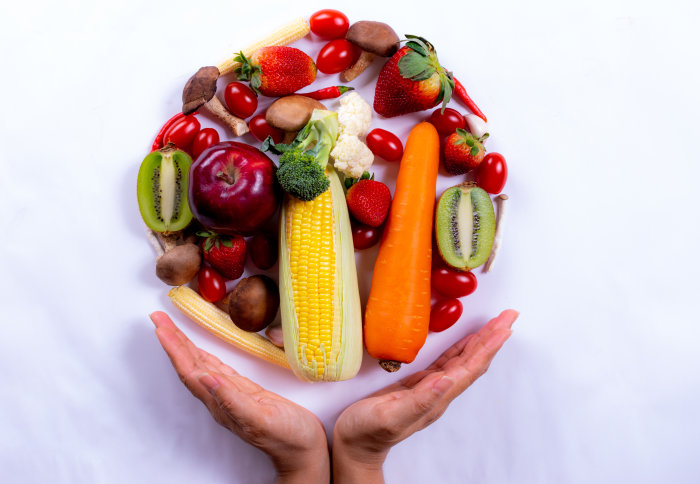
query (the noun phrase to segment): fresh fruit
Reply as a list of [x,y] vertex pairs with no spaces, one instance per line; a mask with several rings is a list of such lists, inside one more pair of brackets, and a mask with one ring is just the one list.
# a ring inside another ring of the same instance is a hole
[[443,109],[439,108],[434,110],[428,120],[432,124],[435,126],[439,134],[444,137],[453,134],[458,129],[464,129],[466,126],[466,120],[464,116],[453,108],[447,108]]
[[470,133],[463,129],[457,129],[453,134],[449,135],[445,143],[444,152],[444,165],[447,172],[454,175],[465,173],[478,166],[484,158],[485,150],[483,144],[483,138],[476,138]]
[[349,21],[346,15],[337,10],[331,9],[323,9],[312,14],[309,21],[311,31],[320,37],[331,39],[337,39],[344,38],[349,28]]
[[163,139],[163,145],[170,143],[174,144],[178,149],[185,149],[190,145],[199,131],[201,126],[195,115],[187,115],[176,121],[164,132]]
[[463,310],[463,304],[457,299],[448,299],[437,302],[432,306],[430,316],[430,324],[429,329],[433,332],[440,332],[445,330],[452,326],[458,321],[462,314]]
[[189,171],[192,164],[192,160],[189,155],[182,151],[176,150],[171,144],[159,150],[151,152],[143,161],[140,167],[137,180],[137,195],[140,212],[144,221],[148,227],[157,232],[174,232],[184,229],[191,221],[193,216],[188,203],[188,187]]
[[367,145],[374,154],[387,161],[399,161],[403,153],[403,146],[399,138],[391,132],[380,128],[375,128],[367,134],[366,141]]
[[493,204],[488,194],[482,189],[470,182],[446,189],[438,200],[435,217],[435,231],[438,248],[443,260],[450,266],[459,270],[467,270],[475,268],[484,263],[490,254],[494,238],[495,221]]
[[477,185],[489,193],[494,194],[500,193],[504,188],[507,178],[508,171],[505,158],[500,153],[492,152],[486,155],[480,165],[476,175],[476,179]]
[[353,217],[361,223],[374,227],[378,227],[382,225],[389,211],[391,203],[391,194],[389,189],[384,183],[377,181],[368,179],[364,179],[352,185],[347,192],[346,197],[348,208]]
[[301,93],[296,93],[299,95],[311,98],[317,100],[322,100],[338,98],[343,94],[354,89],[353,87],[343,86],[330,86],[328,87],[319,89],[315,91],[311,92]]
[[454,83],[450,74],[440,65],[435,51],[432,45],[423,38],[407,35],[409,42],[395,53],[384,66],[379,75],[376,85],[374,103],[374,110],[379,114],[385,117],[391,117],[432,108],[442,102],[443,108],[450,99],[454,87]]
[[254,114],[258,106],[258,99],[254,92],[242,82],[231,82],[226,87],[224,93],[225,102],[229,110],[236,116],[243,119],[247,118]]
[[250,81],[250,85],[253,90],[269,97],[276,97],[288,95],[312,83],[316,76],[317,69],[312,59],[302,51],[293,47],[281,46],[262,47],[247,59],[242,52],[235,58],[242,65],[235,70],[239,80]]
[[152,145],[151,151],[155,151],[163,147],[163,137],[165,133],[173,124],[181,119],[185,116],[182,112],[178,112],[167,121],[163,125],[157,134]]
[[270,234],[258,233],[253,236],[248,245],[249,252],[252,260],[255,266],[262,270],[266,270],[271,268],[277,260],[278,246],[276,237]]
[[431,276],[431,285],[435,291],[446,297],[453,298],[463,297],[471,294],[476,290],[477,284],[476,276],[470,271],[458,271],[443,267],[433,269]]
[[382,232],[381,228],[373,227],[356,222],[352,222],[352,234],[354,249],[356,250],[364,250],[377,244],[381,237]]
[[332,74],[340,72],[346,69],[353,64],[360,52],[350,42],[345,39],[336,39],[327,43],[320,51],[316,60],[316,65],[319,71],[326,74]]
[[274,319],[278,311],[280,299],[277,284],[270,277],[263,275],[255,275],[243,279],[236,285],[229,297],[229,314],[234,324],[245,331],[254,332],[260,331],[269,325]]
[[226,287],[224,278],[212,268],[204,267],[199,271],[198,278],[198,289],[201,296],[206,300],[210,302],[215,302],[221,300],[226,294]]
[[203,151],[215,144],[219,143],[220,139],[218,132],[212,128],[204,128],[197,133],[191,145],[191,150],[193,159],[196,160]]
[[227,279],[232,280],[238,279],[242,274],[244,270],[246,255],[246,243],[244,238],[238,235],[230,236],[221,235],[210,232],[200,232],[199,235],[205,238],[202,242],[202,247],[204,258],[211,266]]
[[211,231],[224,234],[237,234],[246,235],[254,233],[274,215],[280,203],[281,195],[276,179],[276,166],[265,154],[253,147],[243,143],[228,141],[210,147],[192,166],[190,170],[189,201],[192,212],[199,222]]
[[274,143],[281,143],[284,138],[284,131],[269,125],[266,120],[266,114],[264,113],[254,116],[249,122],[249,128],[251,133],[261,142],[265,140],[268,136],[272,136]]

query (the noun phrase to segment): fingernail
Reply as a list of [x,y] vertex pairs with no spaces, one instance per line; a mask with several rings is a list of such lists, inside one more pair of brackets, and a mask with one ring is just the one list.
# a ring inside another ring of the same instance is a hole
[[203,373],[198,377],[198,381],[211,393],[213,393],[219,385],[219,382],[211,375],[207,373]]
[[455,385],[456,381],[450,377],[445,375],[441,378],[434,384],[433,389],[436,393],[440,394],[444,394],[451,388]]

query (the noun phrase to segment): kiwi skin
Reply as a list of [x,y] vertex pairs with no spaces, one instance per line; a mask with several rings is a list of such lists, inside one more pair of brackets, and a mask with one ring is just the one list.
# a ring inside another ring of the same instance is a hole
[[260,331],[269,325],[274,319],[278,311],[280,299],[277,284],[270,277],[263,275],[254,275],[241,280],[232,291],[229,300],[229,313],[234,324],[245,331],[254,332]]
[[486,261],[492,249],[495,229],[495,216],[492,202],[489,195],[482,189],[471,183],[465,183],[446,189],[436,203],[435,230],[437,245],[441,256],[447,265],[455,269],[465,271],[478,267]]

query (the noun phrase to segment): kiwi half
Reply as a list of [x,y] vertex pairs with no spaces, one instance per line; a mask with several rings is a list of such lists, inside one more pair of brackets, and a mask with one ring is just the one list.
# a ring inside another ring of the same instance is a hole
[[471,183],[465,183],[445,190],[437,202],[435,225],[436,238],[439,251],[444,261],[450,266],[459,270],[469,270],[479,266],[486,261],[491,251],[494,239],[495,221],[493,204],[487,192]]
[[189,171],[192,161],[187,153],[168,146],[146,156],[141,165],[138,176],[137,185],[137,193],[140,212],[146,225],[154,231],[166,233],[174,232],[184,229],[191,221],[193,216],[188,204],[187,195]]

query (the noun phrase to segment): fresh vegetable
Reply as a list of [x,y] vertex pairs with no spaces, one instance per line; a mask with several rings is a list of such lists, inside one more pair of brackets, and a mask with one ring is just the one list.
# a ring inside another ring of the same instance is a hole
[[293,371],[302,379],[336,381],[353,377],[359,369],[362,357],[362,316],[349,219],[343,189],[333,166],[327,166],[326,171],[331,186],[312,201],[303,201],[291,196],[286,197],[280,217],[280,283],[281,315],[286,353]]
[[282,198],[275,176],[277,168],[270,158],[256,148],[243,143],[228,141],[212,146],[195,161],[190,170],[191,181],[188,192],[189,205],[198,221],[207,229],[214,232],[231,235],[237,234],[248,235],[258,231],[276,212]]
[[171,233],[181,230],[188,226],[193,216],[188,204],[188,188],[189,170],[193,160],[184,151],[176,150],[171,143],[165,147],[146,156],[140,167],[137,180],[137,195],[140,212],[144,221],[148,227],[157,232]]
[[327,43],[320,51],[316,60],[316,65],[319,71],[326,74],[334,74],[343,71],[353,64],[359,53],[353,45],[345,39],[335,39]]
[[350,92],[340,98],[338,111],[339,133],[349,135],[360,137],[364,135],[369,129],[372,118],[372,107],[356,92]]
[[165,123],[161,128],[157,134],[152,145],[151,151],[156,151],[164,146],[163,141],[163,137],[165,133],[170,127],[174,123],[184,117],[184,115],[182,112],[178,112]]
[[331,9],[323,9],[312,14],[310,18],[310,28],[312,32],[320,37],[328,39],[339,39],[345,37],[349,26],[349,21],[346,15],[337,10]]
[[370,149],[355,135],[340,134],[336,144],[330,154],[335,168],[346,175],[347,177],[358,178],[365,172],[369,170],[374,160],[374,156]]
[[485,262],[491,251],[494,238],[494,209],[489,195],[482,189],[471,183],[464,183],[444,190],[437,203],[435,218],[435,231],[437,244],[441,257],[450,267],[460,270],[467,270],[477,267]]
[[174,305],[196,323],[223,340],[248,353],[284,368],[289,368],[289,364],[283,351],[259,334],[244,331],[235,326],[227,313],[221,310],[214,305],[206,301],[194,291],[186,286],[180,286],[170,290],[168,295]]
[[301,50],[292,47],[282,46],[273,46],[271,47],[264,47],[257,51],[248,58],[241,52],[235,59],[242,64],[235,71],[239,80],[244,81],[250,81],[250,85],[253,90],[266,96],[275,97],[288,95],[312,83],[315,79],[317,70],[313,60]]
[[345,196],[350,214],[360,223],[374,227],[378,227],[382,225],[388,213],[391,202],[391,194],[389,189],[384,183],[374,180],[368,179],[364,179],[352,185]]
[[470,271],[458,271],[443,267],[433,269],[431,276],[431,282],[433,289],[445,297],[454,298],[464,297],[471,294],[476,290],[477,284],[476,276]]
[[454,86],[451,74],[446,71],[439,63],[434,47],[426,40],[418,36],[407,35],[409,42],[395,53],[384,66],[379,75],[375,88],[374,109],[377,113],[385,117],[391,117],[427,109],[442,103],[444,108],[451,97]]
[[270,277],[263,275],[255,275],[243,279],[237,284],[231,293],[229,299],[228,311],[234,324],[244,331],[257,332],[268,326],[274,319],[278,311],[280,299],[277,284]]
[[189,147],[192,142],[199,131],[201,126],[195,115],[188,115],[174,122],[165,132],[163,136],[163,141],[164,145],[171,143],[177,148],[183,150]]
[[321,100],[337,98],[343,94],[354,89],[353,87],[343,86],[332,86],[324,88],[312,92],[304,93],[298,93],[298,95],[308,97],[317,100]]
[[277,179],[283,190],[301,200],[308,201],[312,200],[328,190],[330,183],[324,172],[327,165],[330,152],[335,143],[338,130],[338,120],[337,113],[325,110],[314,110],[310,120],[294,141],[288,145],[271,143],[269,139],[264,142],[262,149],[282,154],[277,172]]
[[458,129],[446,139],[444,150],[444,165],[447,172],[453,175],[462,174],[478,166],[484,158],[485,150],[483,144],[484,138],[477,138],[463,129]]
[[426,340],[430,317],[430,282],[433,214],[437,176],[440,154],[439,136],[433,125],[423,121],[413,128],[408,138],[399,170],[394,197],[375,265],[365,315],[364,335],[366,348],[370,355],[380,360],[380,364],[386,371],[396,371],[402,363],[411,363]]
[[248,247],[251,258],[255,266],[262,270],[266,270],[271,268],[277,260],[278,248],[276,237],[270,234],[263,233],[259,233],[254,235],[248,244]]
[[507,178],[508,171],[505,158],[500,154],[492,151],[485,156],[476,174],[476,179],[477,185],[489,193],[494,194],[500,193],[504,188]]
[[433,111],[428,121],[435,126],[439,134],[444,137],[453,134],[458,129],[464,129],[466,126],[466,120],[464,116],[457,111],[451,108],[447,108],[441,109],[439,108]]
[[509,197],[505,194],[501,194],[495,198],[497,210],[495,235],[492,250],[483,268],[483,272],[489,272],[492,268],[500,247],[502,240],[506,215],[506,201]]
[[483,119],[474,114],[470,114],[466,116],[466,122],[468,129],[475,137],[479,138],[488,137],[489,132],[487,124]]
[[197,133],[191,145],[192,157],[195,161],[203,151],[212,146],[220,142],[220,138],[218,132],[212,128],[204,128]]
[[354,79],[362,73],[371,63],[375,56],[390,57],[397,52],[399,42],[399,38],[393,29],[385,23],[369,21],[359,21],[350,26],[347,32],[346,39],[358,48],[362,50],[360,55],[356,57],[356,61],[339,75],[342,82],[348,82]]
[[230,236],[221,235],[211,232],[201,232],[197,235],[204,237],[202,244],[202,248],[204,256],[204,260],[223,276],[227,279],[232,280],[238,279],[243,274],[246,257],[246,243],[244,238],[238,235]]
[[362,224],[358,222],[352,222],[352,234],[354,249],[357,250],[364,250],[377,244],[381,237],[382,232],[381,228],[377,228]]
[[487,118],[474,102],[471,99],[463,85],[454,77],[454,83],[455,91],[456,95],[471,111],[485,122],[487,122]]
[[198,289],[201,296],[206,300],[210,302],[215,302],[221,300],[226,294],[225,280],[220,274],[213,269],[208,267],[204,267],[199,271],[198,278]]
[[176,237],[164,235],[147,228],[147,237],[156,251],[157,256],[156,261],[156,276],[168,285],[177,286],[185,284],[194,278],[197,274],[200,268],[202,259],[199,247],[193,244],[188,242],[179,245]]
[[254,114],[258,106],[258,99],[254,92],[242,82],[231,82],[226,87],[224,93],[225,102],[229,110],[236,116],[243,119],[247,118]]
[[251,133],[261,142],[265,140],[268,136],[272,138],[275,143],[281,143],[284,138],[284,131],[269,125],[266,120],[266,114],[259,114],[250,119],[249,125]]
[[387,161],[399,161],[403,154],[403,146],[399,138],[391,132],[380,128],[375,128],[367,134],[366,141],[369,148],[374,154]]
[[437,302],[432,306],[430,316],[430,324],[429,329],[433,332],[440,332],[445,330],[452,326],[458,321],[462,314],[463,310],[463,304],[457,299],[448,299]]
[[310,119],[314,109],[320,109],[325,110],[325,106],[318,101],[302,95],[289,95],[278,99],[269,106],[266,112],[266,120],[269,125],[286,132],[292,132],[296,133],[306,125]]

